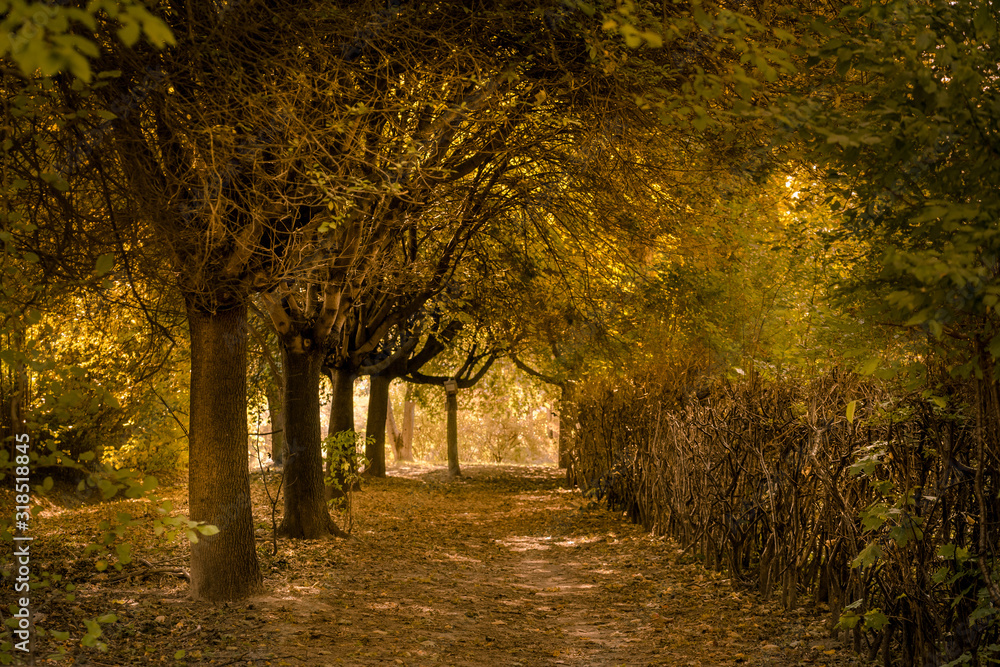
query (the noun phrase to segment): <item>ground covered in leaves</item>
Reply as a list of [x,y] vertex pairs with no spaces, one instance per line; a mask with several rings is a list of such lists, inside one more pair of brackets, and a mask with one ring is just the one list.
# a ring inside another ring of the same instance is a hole
[[[655,538],[561,486],[562,471],[539,467],[465,466],[462,480],[449,481],[443,468],[411,466],[390,469],[388,479],[367,481],[355,498],[353,541],[278,542],[278,554],[272,552],[269,503],[259,474],[253,481],[259,551],[268,589],[260,598],[219,606],[187,600],[184,576],[188,547],[181,540],[141,552],[155,543],[151,531],[132,529],[138,557],[119,571],[94,572],[93,559],[80,559],[81,547],[96,538],[98,522],[122,511],[153,516],[144,501],[116,501],[47,510],[37,521],[34,561],[81,582],[70,603],[58,595],[36,594],[39,624],[74,632],[70,640],[41,639],[34,653],[35,664],[49,664],[45,657],[61,645],[75,664],[100,666],[153,664],[256,665],[849,665],[860,664],[842,641],[829,636],[831,610],[813,606],[788,612],[735,587],[722,575],[706,571],[668,540]],[[118,620],[103,626],[104,652],[79,646],[84,620],[111,612]],[[184,488],[167,491],[183,512]]]

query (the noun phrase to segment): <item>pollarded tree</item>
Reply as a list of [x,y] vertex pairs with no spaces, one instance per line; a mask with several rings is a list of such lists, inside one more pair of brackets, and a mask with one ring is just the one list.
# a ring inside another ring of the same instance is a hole
[[[330,432],[352,430],[352,382],[363,359],[379,345],[386,333],[406,320],[445,285],[473,239],[529,191],[545,156],[570,144],[586,121],[621,106],[632,108],[633,100],[627,89],[587,59],[587,38],[579,16],[562,8],[557,16],[531,16],[500,3],[456,20],[455,8],[439,6],[417,17],[400,5],[398,15],[391,12],[338,69],[338,87],[315,102],[318,114],[344,130],[339,148],[346,153],[338,179],[324,181],[325,186],[346,194],[334,205],[332,226],[343,225],[350,233],[338,247],[351,248],[348,273],[328,278],[317,273],[276,289],[271,314],[285,341],[310,340],[299,352],[317,356],[328,346],[326,365],[333,376],[334,398]],[[314,422],[312,403],[301,403],[310,415],[286,414],[286,420],[299,424]],[[329,327],[336,318],[325,304],[332,304],[347,317],[344,326]],[[329,344],[316,338],[318,321],[335,336]],[[557,41],[537,46],[525,37],[535,32]],[[316,383],[308,373],[303,395]],[[309,451],[319,448],[315,437],[310,436]],[[313,290],[331,298],[309,299]]]
[[[442,325],[441,313],[435,312],[411,322],[408,329],[401,330],[398,335],[385,339],[380,347],[359,369],[359,374],[370,376],[370,389],[366,428],[366,449],[365,456],[368,461],[368,472],[371,476],[384,477],[386,468],[385,451],[386,424],[389,411],[389,391],[392,381],[418,372],[422,367],[447,350],[464,325],[463,321],[452,319]],[[424,319],[430,320],[429,330],[424,334],[420,329]]]
[[[406,381],[414,383],[441,386],[445,390],[447,422],[446,429],[446,437],[449,477],[454,478],[461,476],[458,441],[458,390],[472,388],[482,379],[502,352],[486,341],[482,347],[475,342],[475,333],[468,339],[464,355],[459,355],[461,362],[448,373],[443,375],[430,375],[418,370],[407,374]],[[436,365],[441,366],[444,360],[437,360]]]
[[[192,348],[189,491],[191,518],[218,526],[219,532],[192,545],[192,595],[214,601],[250,595],[260,584],[252,524],[246,454],[246,310],[251,296],[294,274],[314,252],[322,223],[317,213],[342,211],[343,189],[356,184],[343,174],[350,153],[350,124],[327,125],[321,106],[312,102],[338,86],[344,56],[340,47],[357,41],[352,22],[331,16],[327,7],[307,3],[291,7],[164,5],[164,13],[179,41],[162,55],[140,45],[110,45],[107,54],[97,61],[101,70],[117,70],[90,88],[61,90],[69,109],[106,109],[129,100],[109,125],[98,125],[66,159],[71,172],[98,172],[113,216],[122,222],[151,227],[156,245],[168,259],[186,304]],[[300,81],[312,74],[311,97],[302,95]],[[372,17],[368,6],[351,15],[360,23]],[[274,32],[274,22],[287,29]]]

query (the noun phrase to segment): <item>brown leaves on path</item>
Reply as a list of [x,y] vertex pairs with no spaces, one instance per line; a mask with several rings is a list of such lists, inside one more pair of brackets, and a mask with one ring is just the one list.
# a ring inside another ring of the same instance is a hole
[[551,468],[465,466],[465,479],[449,482],[444,469],[419,467],[391,470],[389,479],[370,481],[358,500],[357,533],[364,545],[335,542],[313,543],[297,549],[284,582],[276,585],[264,608],[283,605],[288,615],[272,619],[273,649],[291,664],[416,665],[598,665],[853,664],[853,657],[828,637],[823,619],[805,619],[803,614],[779,616],[776,608],[756,603],[753,595],[735,592],[728,581],[693,564],[681,564],[677,547],[593,506],[576,492],[560,488],[562,472]]
[[[258,548],[267,591],[263,596],[235,604],[215,605],[187,600],[185,581],[166,575],[150,576],[137,567],[134,579],[96,577],[78,590],[82,614],[117,613],[120,621],[104,628],[109,652],[69,647],[79,665],[466,665],[470,666],[605,665],[852,665],[861,663],[828,632],[829,609],[783,611],[775,604],[761,604],[752,593],[736,591],[723,575],[708,572],[684,556],[673,542],[654,537],[561,486],[563,471],[545,467],[463,466],[465,478],[449,482],[445,468],[412,466],[390,469],[388,480],[368,480],[356,499],[355,540],[279,541],[279,554],[272,557],[267,502],[259,476],[253,482]],[[186,562],[186,543],[157,554],[172,565]],[[183,512],[184,488],[171,492]]]

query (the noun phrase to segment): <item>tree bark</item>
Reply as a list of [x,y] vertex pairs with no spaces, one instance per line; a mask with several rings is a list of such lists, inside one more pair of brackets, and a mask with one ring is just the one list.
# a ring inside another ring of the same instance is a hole
[[368,462],[368,470],[371,477],[386,478],[385,445],[386,425],[391,378],[383,375],[371,375],[370,380],[370,390],[366,429],[366,450],[365,455]]
[[400,462],[403,444],[403,436],[397,425],[394,415],[394,411],[391,397],[387,397],[386,411],[387,435],[391,442],[395,461]]
[[282,465],[285,457],[284,421],[283,400],[283,394],[284,390],[282,378],[274,378],[274,385],[269,383],[266,389],[266,395],[268,403],[269,423],[267,441],[270,447],[271,457],[276,465]]
[[329,404],[321,404],[321,411],[325,411],[326,416],[327,418],[325,428],[322,429],[322,435],[324,440],[334,433],[332,428],[333,424],[330,418],[333,412],[334,390],[333,384],[334,380],[332,374],[325,374],[330,385],[330,397]]
[[191,519],[217,526],[219,533],[209,536],[199,535],[199,542],[191,544],[190,593],[196,600],[223,601],[244,598],[258,591],[262,584],[254,536],[247,453],[247,307],[242,305],[218,313],[206,313],[188,305],[191,346],[190,413],[189,442],[189,510]]
[[458,454],[457,402],[457,392],[446,392],[447,410],[447,453],[448,459],[449,477],[453,478],[461,476]]
[[408,385],[407,388],[404,401],[404,411],[402,437],[402,448],[400,452],[400,460],[405,461],[413,461],[414,459],[412,446],[413,440],[415,420],[415,404],[412,398],[412,387]]
[[[331,404],[329,427],[329,434],[334,435],[346,431],[354,432],[354,405],[353,401],[354,387],[354,375],[350,368],[335,368],[328,371],[333,387],[333,396]],[[342,496],[346,485],[346,478],[340,476],[338,480],[342,490],[337,490],[332,487],[327,487],[326,492],[327,499]],[[333,470],[342,471],[340,461],[329,455],[326,462],[326,471],[328,477]]]
[[284,516],[279,533],[292,538],[315,539],[329,535],[332,522],[327,506],[323,475],[319,390],[321,367],[325,354],[322,349],[292,350],[283,342],[281,346],[285,380],[284,403],[284,429],[287,452],[284,469]]
[[329,376],[332,384],[333,394],[330,409],[329,432],[330,436],[343,431],[354,431],[354,374],[348,369],[330,369]]

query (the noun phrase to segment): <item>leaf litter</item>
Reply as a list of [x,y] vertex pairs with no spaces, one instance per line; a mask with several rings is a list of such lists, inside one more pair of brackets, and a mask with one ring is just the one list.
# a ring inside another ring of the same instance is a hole
[[[668,539],[655,537],[563,487],[564,472],[548,467],[466,465],[462,479],[448,480],[446,468],[412,464],[390,468],[388,479],[367,480],[355,499],[354,540],[279,541],[279,553],[272,556],[268,502],[259,475],[253,478],[254,515],[266,593],[247,601],[216,605],[186,599],[186,584],[169,566],[186,565],[189,546],[180,540],[148,554],[155,538],[133,529],[129,536],[147,555],[117,571],[96,573],[77,588],[75,604],[43,610],[57,630],[82,626],[84,617],[114,612],[120,620],[103,628],[108,650],[102,653],[70,641],[62,643],[77,664],[94,665],[492,665],[825,665],[829,667],[863,664],[844,639],[831,636],[832,612],[821,605],[786,611],[776,602],[762,602],[755,593],[736,589],[724,574],[705,570]],[[53,517],[63,545],[86,543],[78,512],[95,512],[95,507],[68,509]],[[36,664],[44,664],[56,641],[44,637],[36,649]],[[183,486],[168,489],[179,511],[185,511]],[[117,509],[110,503],[96,511],[113,516]],[[55,561],[60,555],[43,547],[41,551]]]

